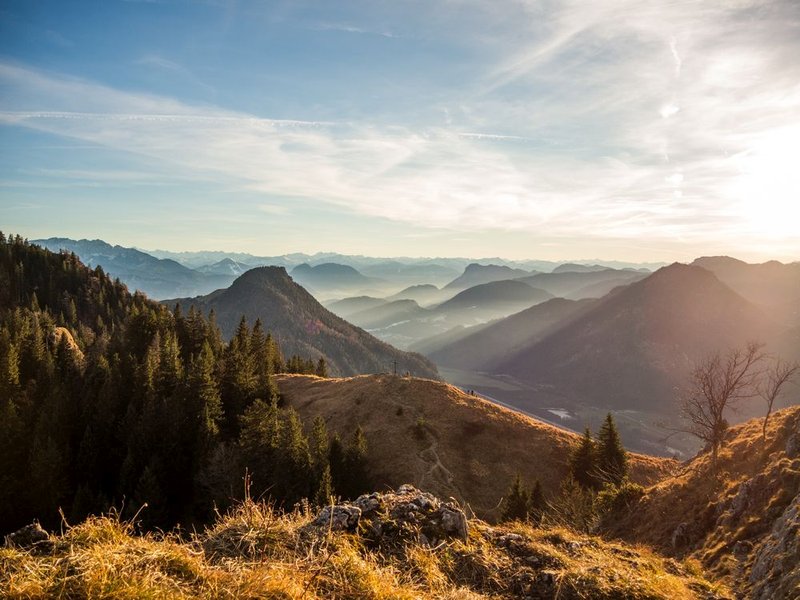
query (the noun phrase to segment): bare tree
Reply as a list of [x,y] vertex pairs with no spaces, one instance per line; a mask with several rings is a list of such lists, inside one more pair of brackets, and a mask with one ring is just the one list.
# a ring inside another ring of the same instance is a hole
[[764,373],[757,386],[758,395],[767,403],[767,411],[763,421],[762,434],[763,441],[766,442],[766,432],[769,418],[771,414],[775,400],[780,396],[783,386],[795,376],[800,370],[800,363],[789,363],[778,358]]
[[689,422],[688,432],[706,442],[710,447],[712,454],[712,467],[716,469],[718,453],[728,427],[728,423],[725,417],[725,409],[734,408],[739,400],[754,397],[758,392],[757,388],[762,372],[760,367],[766,356],[762,350],[763,344],[751,342],[744,347],[731,350],[723,356],[718,352],[705,358],[695,365],[691,372],[689,388],[682,401],[681,413]]

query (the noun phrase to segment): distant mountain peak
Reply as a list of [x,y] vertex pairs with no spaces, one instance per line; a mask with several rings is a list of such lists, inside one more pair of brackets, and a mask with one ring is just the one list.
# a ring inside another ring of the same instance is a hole
[[595,264],[590,265],[574,263],[565,263],[554,268],[552,272],[555,273],[572,272],[583,273],[600,271],[609,270],[609,267]]
[[290,286],[294,284],[292,279],[287,272],[285,267],[279,266],[264,266],[251,269],[239,276],[231,285],[231,289],[237,286],[254,283],[261,283],[269,285]]
[[260,318],[266,331],[270,331],[278,340],[287,356],[294,354],[314,359],[324,357],[332,374],[345,376],[388,371],[395,360],[406,371],[425,377],[437,377],[436,367],[421,356],[403,352],[383,342],[339,317],[325,308],[281,266],[264,266],[250,269],[235,280],[230,287],[205,296],[164,301],[171,305],[178,300],[184,306],[194,305],[206,313],[214,309],[221,329],[226,336],[232,335],[242,315],[251,323]]
[[447,284],[443,289],[465,289],[476,285],[488,283],[500,280],[507,280],[530,275],[530,272],[521,269],[517,269],[502,265],[492,264],[484,265],[477,263],[470,263],[465,269],[462,275]]

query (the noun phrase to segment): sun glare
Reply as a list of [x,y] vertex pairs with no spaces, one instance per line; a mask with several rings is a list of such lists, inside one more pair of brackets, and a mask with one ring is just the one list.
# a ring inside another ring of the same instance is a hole
[[754,234],[762,234],[782,238],[800,236],[800,169],[796,158],[800,155],[800,124],[768,132],[753,148],[735,157],[739,175],[733,179],[730,192],[735,200],[736,211],[745,222],[745,230]]

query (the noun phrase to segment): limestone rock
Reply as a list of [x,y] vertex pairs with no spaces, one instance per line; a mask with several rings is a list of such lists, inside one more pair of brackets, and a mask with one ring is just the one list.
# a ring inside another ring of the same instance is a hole
[[800,420],[795,425],[794,431],[788,436],[785,446],[785,452],[788,458],[800,458]]
[[380,508],[382,504],[381,499],[381,495],[376,492],[371,494],[359,496],[353,504],[360,509],[362,515],[366,516],[371,514]]
[[462,510],[452,505],[448,504],[441,507],[441,522],[442,530],[447,534],[460,539],[467,542],[468,536],[468,526],[466,516]]
[[361,496],[353,502],[324,508],[312,523],[313,527],[329,527],[336,531],[360,529],[371,543],[381,546],[389,546],[412,539],[425,545],[433,547],[448,539],[468,540],[469,530],[466,515],[455,503],[442,502],[429,493],[418,490],[406,483],[393,492],[375,493]]
[[313,523],[314,526],[321,527],[328,527],[333,531],[352,531],[358,526],[361,516],[361,511],[358,507],[350,505],[336,505],[324,507]]
[[756,600],[769,600],[783,598],[797,598],[793,594],[800,590],[800,494],[798,494],[775,523],[769,536],[757,547],[749,579],[752,589],[750,597]]
[[51,550],[53,545],[49,535],[38,523],[34,522],[6,536],[5,541],[6,546],[36,552],[47,552]]
[[685,548],[689,543],[689,531],[690,527],[687,522],[681,522],[673,531],[671,540],[673,549],[679,551]]

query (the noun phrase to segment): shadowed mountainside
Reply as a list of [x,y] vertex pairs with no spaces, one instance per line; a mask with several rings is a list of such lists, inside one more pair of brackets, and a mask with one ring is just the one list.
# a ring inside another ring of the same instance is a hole
[[405,299],[403,300],[397,300],[369,308],[353,313],[348,316],[349,321],[367,330],[387,327],[399,322],[414,319],[424,318],[430,315],[430,311],[419,306],[414,300]]
[[431,284],[421,284],[408,287],[393,295],[387,298],[389,300],[395,300],[408,299],[413,300],[422,306],[427,306],[442,301],[455,293],[454,290],[446,292]]
[[383,299],[367,296],[357,296],[345,298],[327,303],[325,305],[327,309],[341,317],[346,319],[351,315],[365,310],[383,305],[389,302]]
[[467,311],[475,312],[481,315],[488,314],[498,316],[498,314],[506,315],[516,307],[527,307],[533,304],[543,302],[553,297],[550,293],[518,281],[510,280],[501,280],[473,286],[459,293],[436,307],[437,312],[450,314]]
[[535,274],[517,279],[529,285],[546,291],[555,296],[573,299],[580,299],[586,297],[598,297],[620,285],[625,285],[646,278],[650,273],[630,270],[603,269],[578,272],[568,271]]
[[745,298],[772,311],[776,317],[796,326],[800,326],[800,262],[785,264],[775,261],[758,264],[749,264],[734,258],[719,256],[697,258],[692,264],[712,272],[725,284]]
[[731,290],[705,269],[676,263],[661,269],[649,277],[610,294],[594,304],[578,318],[492,367],[495,373],[507,373],[526,381],[552,385],[567,394],[596,406],[672,412],[676,401],[675,389],[685,382],[691,363],[710,352],[741,345],[749,340],[759,340],[769,343],[780,339],[785,327],[771,320],[766,313]]
[[488,325],[482,326],[472,333],[472,328],[465,330],[452,341],[445,336],[439,338],[447,343],[438,348],[431,345],[435,341],[431,339],[425,347],[427,356],[438,364],[464,369],[490,370],[493,364],[500,363],[522,347],[534,343],[586,310],[593,304],[593,300],[572,301],[561,298],[554,298]]
[[333,263],[324,263],[314,266],[304,263],[295,267],[291,272],[291,277],[301,285],[311,288],[346,288],[369,285],[372,280],[361,273],[351,266]]

